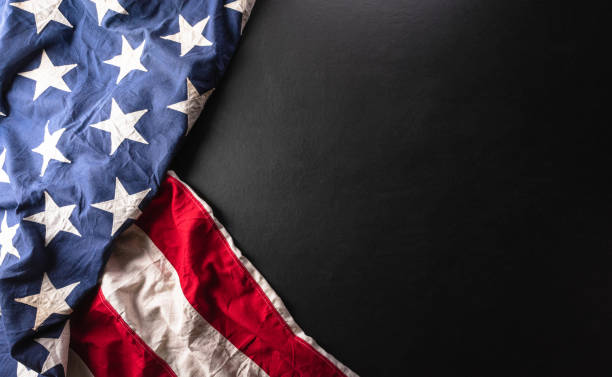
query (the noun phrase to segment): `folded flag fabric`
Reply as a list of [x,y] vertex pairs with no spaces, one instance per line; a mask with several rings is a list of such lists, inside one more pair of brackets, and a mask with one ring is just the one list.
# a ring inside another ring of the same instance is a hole
[[180,139],[188,133],[226,68],[236,47],[255,0],[0,0],[0,172],[0,376],[33,376],[40,372],[46,376],[62,376],[66,365],[69,328],[67,321],[77,304],[96,287],[109,253],[111,241],[127,228],[157,191]]
[[[61,354],[48,353],[45,365],[62,365],[70,377],[199,376],[267,376],[274,377],[289,376],[316,377],[320,376],[357,377],[354,373],[326,352],[301,330],[271,287],[236,246],[228,233],[215,217],[209,205],[198,196],[171,171],[161,184],[159,191],[138,219],[114,241],[98,288],[79,305],[57,339],[38,339],[41,344],[53,344],[67,351]],[[38,376],[14,360],[3,366],[13,371],[11,376]]]
[[213,215],[211,208],[171,172],[163,182],[159,192],[144,211],[143,215],[114,241],[110,258],[103,273],[99,290],[76,310],[70,322],[71,347],[73,351],[70,367],[81,371],[67,375],[107,377],[158,376],[268,376],[272,377],[289,376],[356,376],[352,372],[324,351],[298,327],[279,298],[262,276],[240,252],[225,229]]

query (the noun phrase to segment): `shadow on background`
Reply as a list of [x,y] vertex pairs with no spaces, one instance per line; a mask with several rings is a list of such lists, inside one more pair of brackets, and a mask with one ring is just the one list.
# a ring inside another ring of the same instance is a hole
[[603,8],[552,1],[493,2],[484,0],[460,1],[259,1],[231,66],[175,160],[172,167],[210,203],[244,251],[288,305],[298,323],[326,349],[362,376],[603,376],[611,373],[612,335],[612,203],[609,105],[607,101],[609,61],[601,55],[609,46]]

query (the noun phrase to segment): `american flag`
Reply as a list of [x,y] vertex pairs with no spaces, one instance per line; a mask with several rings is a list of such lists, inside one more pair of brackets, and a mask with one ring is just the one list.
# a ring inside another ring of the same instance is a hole
[[188,134],[229,63],[254,4],[254,0],[22,0],[1,0],[0,11],[0,219],[0,376],[243,376],[356,376],[323,350],[299,328],[270,286],[234,245],[230,236],[214,217],[209,206],[171,172],[167,173],[168,165],[181,139]]

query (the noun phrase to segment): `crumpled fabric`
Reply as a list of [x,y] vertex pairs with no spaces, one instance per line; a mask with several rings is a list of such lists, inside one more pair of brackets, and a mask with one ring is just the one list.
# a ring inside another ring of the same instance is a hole
[[[51,355],[61,361],[67,359],[68,345],[61,343],[61,350],[48,351],[44,345],[51,347],[61,338],[71,311],[96,285],[109,255],[109,245],[133,220],[157,191],[178,144],[201,110],[206,99],[178,105],[192,95],[210,94],[224,73],[237,45],[255,0],[241,1],[242,11],[227,6],[232,0],[174,0],[154,1],[118,0],[119,8],[100,8],[91,0],[0,0],[0,159],[0,218],[6,219],[1,232],[5,235],[17,228],[15,235],[0,237],[3,256],[0,266],[0,376],[33,375],[49,366]],[[113,233],[113,215],[92,205],[112,200],[116,195],[118,179],[128,195],[147,191],[139,206],[127,203],[129,213],[124,213],[125,222]],[[38,308],[15,300],[40,294],[46,276],[55,289],[71,286],[67,297],[54,297],[65,302],[69,309]],[[118,134],[103,130],[117,126],[111,121],[119,112],[136,116],[132,131],[122,131]],[[184,45],[189,43],[181,29],[186,24],[195,27],[207,19],[201,34],[210,44],[203,43],[199,35],[192,36],[198,42],[186,52]],[[128,68],[106,63],[126,51],[126,42],[131,50],[142,48],[140,58],[133,58]],[[43,372],[44,376],[63,376],[65,364],[61,362]],[[56,219],[57,233],[41,222],[43,212]],[[38,326],[34,324],[37,310],[51,311]],[[50,65],[62,69],[61,76],[56,72],[36,70]],[[64,215],[50,211],[48,196]],[[132,67],[127,73],[120,71]]]

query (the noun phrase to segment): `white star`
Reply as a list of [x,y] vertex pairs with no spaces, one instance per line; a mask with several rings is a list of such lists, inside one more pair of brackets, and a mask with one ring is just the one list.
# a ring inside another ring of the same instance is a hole
[[251,10],[256,0],[236,0],[224,5],[225,7],[236,11],[242,13],[242,18],[241,33],[251,13]]
[[202,94],[200,94],[188,78],[186,79],[187,87],[187,99],[185,100],[168,106],[168,108],[187,114],[187,129],[186,133],[189,133],[201,112],[207,100],[214,90],[214,88],[209,90]]
[[247,8],[247,0],[236,0],[224,5],[226,6],[225,7],[232,9],[241,13],[243,13]]
[[110,118],[104,121],[90,125],[90,126],[111,133],[111,150],[110,154],[112,156],[122,142],[127,139],[141,143],[148,144],[148,143],[138,132],[135,128],[135,125],[139,120],[147,111],[146,109],[137,111],[130,113],[124,113],[113,98],[112,101]]
[[150,190],[150,189],[138,192],[134,194],[129,194],[123,186],[117,177],[114,196],[113,200],[93,204],[91,206],[113,214],[113,223],[111,233],[111,237],[117,231],[126,220],[131,219],[137,219],[142,213],[138,207]]
[[0,153],[0,182],[6,183],[10,183],[10,180],[8,175],[4,169],[3,168],[4,165],[6,160],[6,149],[3,149],[2,153]]
[[50,87],[53,87],[66,92],[71,92],[71,90],[64,81],[62,77],[75,67],[78,65],[76,64],[60,65],[56,66],[52,63],[44,49],[43,48],[40,66],[32,71],[17,73],[20,75],[30,79],[36,81],[33,100],[36,100],[44,91]]
[[27,1],[11,3],[11,5],[33,14],[35,18],[37,33],[38,35],[51,21],[55,21],[71,28],[72,26],[59,9],[59,7],[63,0],[27,0]]
[[138,70],[146,72],[148,71],[140,62],[144,47],[144,41],[135,49],[132,48],[126,38],[122,36],[122,53],[108,60],[104,61],[104,63],[116,66],[120,68],[120,71],[116,83],[118,84],[127,74],[133,70]]
[[7,223],[7,215],[6,210],[0,226],[0,264],[1,266],[7,254],[10,254],[20,258],[20,254],[14,246],[12,242],[13,238],[14,238],[19,227],[19,223],[9,227]]
[[183,56],[196,46],[211,46],[213,43],[205,38],[202,33],[210,17],[208,16],[192,26],[179,14],[179,32],[172,35],[162,36],[161,38],[173,41],[179,43],[181,46],[181,52],[180,56]]
[[57,144],[60,138],[64,132],[65,128],[60,129],[50,134],[48,128],[49,121],[46,122],[44,133],[44,139],[42,143],[31,151],[40,154],[43,158],[43,162],[40,175],[42,178],[47,168],[50,160],[55,160],[66,163],[71,163],[57,148]]
[[22,364],[18,362],[17,365],[17,371],[16,373],[17,377],[38,377],[39,375],[37,372],[28,368]]
[[45,246],[47,246],[55,237],[60,231],[71,233],[80,237],[81,235],[71,222],[69,218],[76,205],[69,205],[60,207],[55,203],[50,195],[45,190],[44,194],[45,200],[45,209],[44,211],[25,218],[23,220],[34,222],[45,225]]
[[22,303],[36,308],[36,315],[33,330],[35,330],[49,317],[53,314],[59,314],[68,315],[74,310],[66,303],[65,299],[74,289],[80,282],[73,283],[64,287],[58,289],[53,285],[48,276],[47,273],[44,273],[41,286],[40,293],[20,298],[15,298],[16,302]]
[[69,319],[64,326],[63,330],[58,338],[39,338],[33,339],[38,343],[44,347],[49,353],[42,367],[41,373],[44,373],[57,365],[61,365],[64,369],[64,375],[66,375],[66,370],[69,352],[68,348],[70,340],[70,330]]
[[100,25],[106,13],[111,10],[117,13],[124,14],[128,14],[128,12],[119,4],[118,0],[90,0],[95,3],[98,20],[99,25]]

